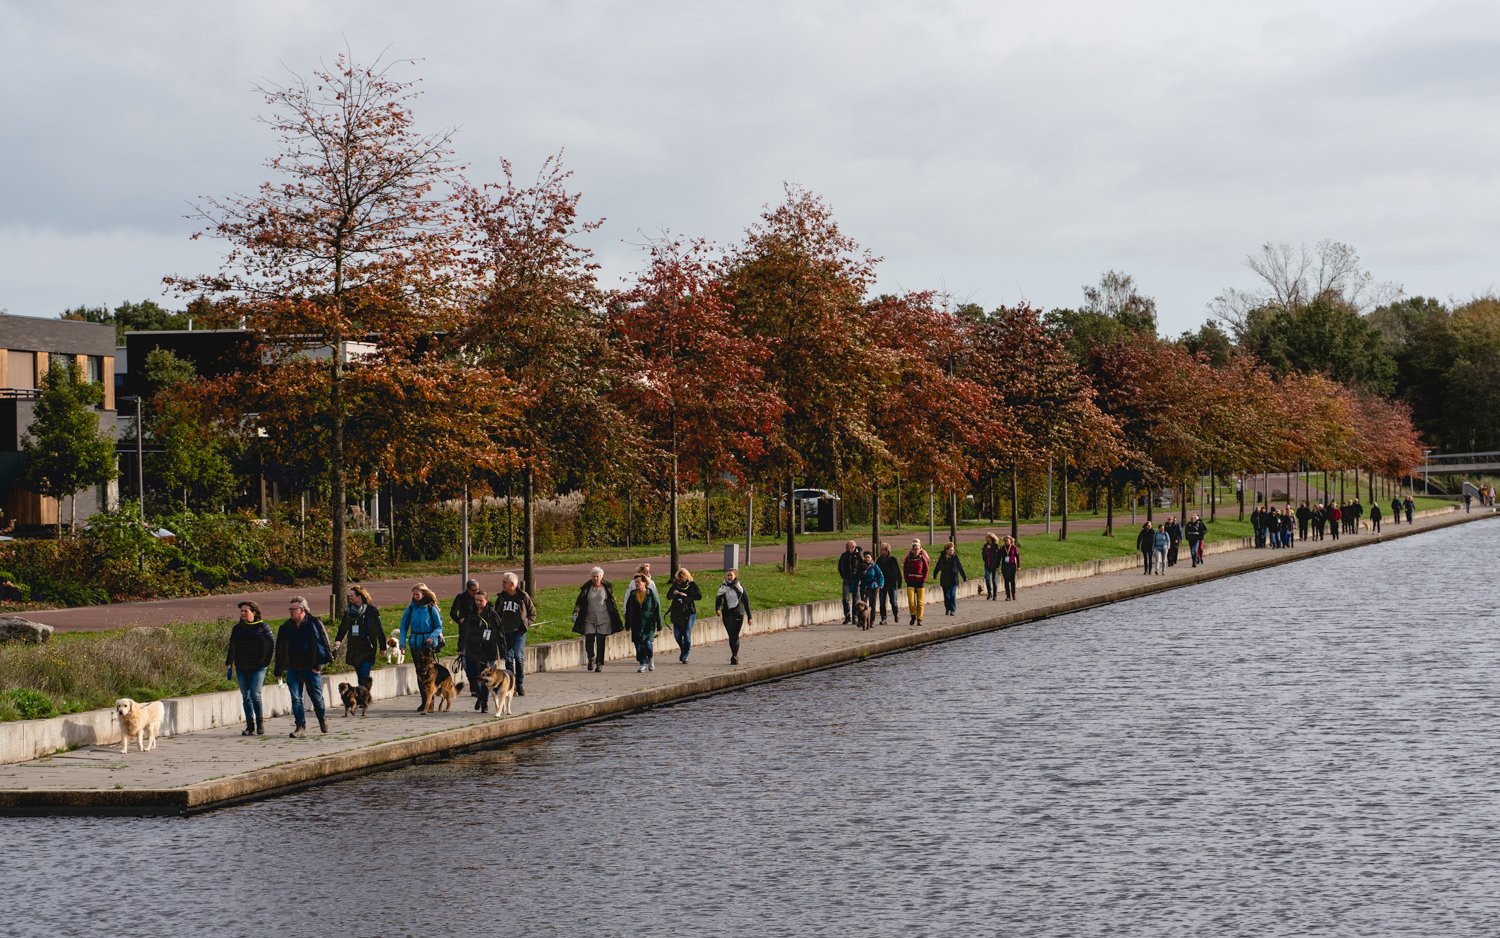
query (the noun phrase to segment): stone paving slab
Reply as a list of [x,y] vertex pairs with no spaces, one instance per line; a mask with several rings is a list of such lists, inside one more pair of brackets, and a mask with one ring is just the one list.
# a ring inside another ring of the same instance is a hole
[[[689,665],[679,664],[674,654],[660,656],[653,672],[637,673],[634,661],[611,662],[601,674],[575,669],[527,675],[527,696],[515,698],[515,715],[504,720],[519,732],[548,728],[547,713],[589,704],[580,713],[620,712],[619,701],[639,700],[642,707],[730,686],[738,679],[767,679],[859,657],[865,649],[878,653],[1138,595],[1302,559],[1495,515],[1487,513],[1422,519],[1379,536],[1357,535],[1279,550],[1242,550],[1215,556],[1195,571],[1185,560],[1162,576],[1143,576],[1139,570],[1053,583],[1022,590],[1016,602],[961,599],[956,617],[944,616],[941,604],[928,605],[924,623],[891,622],[866,632],[834,622],[744,638],[739,665],[731,667],[726,643],[695,646]],[[404,741],[420,742],[390,752],[439,753],[450,736],[458,746],[505,738],[509,729],[494,716],[476,713],[466,688],[449,712],[418,715],[418,697],[398,697],[375,702],[367,717],[343,717],[341,704],[331,701],[328,735],[319,733],[314,722],[307,739],[289,739],[290,716],[269,720],[265,737],[240,737],[241,725],[160,739],[156,750],[122,755],[117,747],[90,747],[0,767],[0,810],[26,802],[21,792],[120,792],[180,789],[258,773],[270,779],[273,769],[341,754],[357,754]],[[374,756],[324,762],[346,773],[357,763],[367,770],[381,760]]]

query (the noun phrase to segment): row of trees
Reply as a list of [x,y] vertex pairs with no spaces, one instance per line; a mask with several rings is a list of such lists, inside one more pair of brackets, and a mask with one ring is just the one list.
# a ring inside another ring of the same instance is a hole
[[[894,478],[923,479],[955,498],[970,486],[1009,483],[1052,462],[1064,478],[1104,489],[1110,507],[1124,488],[1169,489],[1200,472],[1354,466],[1400,475],[1421,457],[1406,410],[1323,374],[1268,368],[1253,358],[1156,338],[1154,305],[1123,275],[1110,273],[1080,309],[1044,313],[1026,306],[985,311],[928,291],[871,297],[877,259],[846,237],[821,198],[793,185],[728,249],[664,234],[647,244],[642,272],[621,291],[604,291],[581,237],[599,223],[581,220],[560,159],[549,160],[531,185],[520,184],[507,163],[501,183],[470,184],[453,158],[451,134],[416,131],[409,84],[340,59],[331,70],[264,93],[284,148],[269,164],[277,176],[252,195],[210,201],[201,208],[206,233],[229,244],[224,266],[210,275],[167,278],[209,327],[241,322],[263,340],[263,365],[223,379],[171,381],[158,397],[162,414],[192,414],[255,451],[259,465],[298,488],[324,485],[333,506],[378,486],[403,486],[435,498],[487,491],[522,495],[525,578],[533,584],[530,504],[535,493],[594,488],[667,493],[734,482],[791,492],[802,480],[878,495]],[[346,519],[333,513],[333,594],[344,596]],[[796,568],[795,524],[787,523],[786,568]]]

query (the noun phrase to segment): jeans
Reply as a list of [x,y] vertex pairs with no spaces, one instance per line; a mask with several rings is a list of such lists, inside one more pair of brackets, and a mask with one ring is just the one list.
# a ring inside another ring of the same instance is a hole
[[522,631],[514,635],[502,636],[502,647],[506,666],[511,672],[514,678],[516,690],[521,691],[523,687],[524,669],[525,665],[526,631]]
[[916,587],[908,586],[907,590],[908,612],[918,622],[922,621],[925,605],[925,586]]
[[1196,567],[1201,561],[1200,551],[1202,542],[1199,540],[1188,540],[1189,553],[1192,566]]
[[1144,573],[1148,575],[1153,572],[1154,550],[1143,550],[1143,565]]
[[357,664],[354,666],[358,683],[363,686],[368,687],[372,686],[371,674],[374,665],[373,661]]
[[945,611],[950,614],[956,613],[957,589],[956,582],[954,585],[942,587],[944,599]]
[[1154,563],[1157,574],[1164,575],[1166,567],[1166,549],[1154,550]]
[[604,659],[608,635],[602,634],[584,634],[587,659],[591,662],[597,662],[601,667]]
[[673,632],[680,651],[680,660],[685,661],[690,653],[692,632],[697,616],[696,614],[689,614],[680,625],[674,618],[673,623]]
[[846,622],[850,620],[852,611],[851,606],[851,596],[857,596],[858,592],[856,581],[851,579],[842,579],[842,595],[844,618]]
[[1413,508],[1406,508],[1406,520],[1409,525],[1413,523]]
[[321,674],[316,670],[288,669],[285,673],[285,678],[291,699],[291,704],[295,725],[305,727],[307,724],[303,701],[304,686],[312,702],[315,715],[320,720],[325,719],[325,713]]
[[896,618],[899,614],[899,610],[897,597],[898,587],[893,585],[889,585],[882,588],[879,592],[880,620],[885,621],[887,614],[887,599],[889,603],[890,615]]
[[474,691],[481,707],[487,702],[489,694],[489,687],[480,681],[479,676],[484,669],[495,665],[496,661],[478,661],[465,657],[464,662],[465,670],[470,686]]
[[726,611],[721,618],[728,637],[728,641],[732,656],[737,658],[740,646],[740,632],[744,622],[743,616]]
[[241,694],[244,713],[247,722],[263,719],[262,696],[262,688],[267,669],[263,667],[248,674],[242,670],[237,670],[235,675]]
[[997,594],[999,588],[998,581],[998,570],[985,569],[984,574],[984,579],[987,597],[994,598]]
[[643,665],[651,661],[654,656],[653,641],[642,639],[633,639],[636,650],[636,659],[638,663]]
[[1005,594],[1008,599],[1014,600],[1016,597],[1016,580],[1017,564],[1003,563],[1000,569],[1003,578]]

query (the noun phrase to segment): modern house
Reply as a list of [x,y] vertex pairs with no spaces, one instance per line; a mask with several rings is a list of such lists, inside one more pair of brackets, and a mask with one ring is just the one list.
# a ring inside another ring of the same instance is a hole
[[[0,314],[0,508],[5,514],[0,526],[55,525],[59,520],[59,502],[25,489],[17,483],[26,459],[20,441],[32,423],[38,386],[50,367],[76,362],[84,376],[104,386],[99,429],[112,436],[116,435],[115,327],[111,325]],[[77,493],[77,514],[80,519],[117,503],[119,486],[113,483]]]

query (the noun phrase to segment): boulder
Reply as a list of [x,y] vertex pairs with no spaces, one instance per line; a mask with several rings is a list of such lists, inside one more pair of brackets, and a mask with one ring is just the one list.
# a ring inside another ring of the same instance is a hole
[[8,615],[0,617],[0,644],[17,642],[38,644],[48,641],[53,633],[53,628],[47,625],[33,622],[21,616]]

